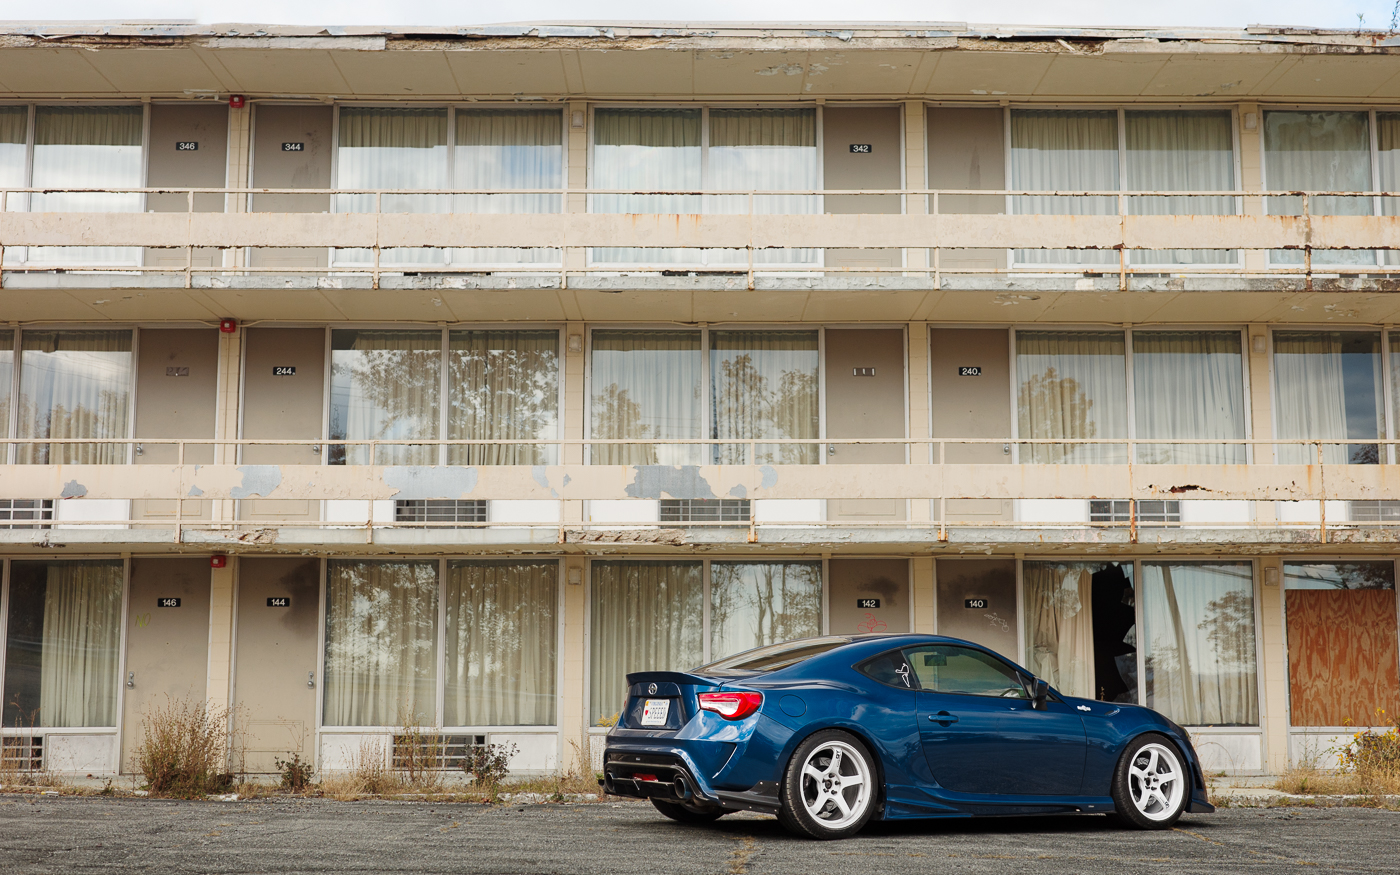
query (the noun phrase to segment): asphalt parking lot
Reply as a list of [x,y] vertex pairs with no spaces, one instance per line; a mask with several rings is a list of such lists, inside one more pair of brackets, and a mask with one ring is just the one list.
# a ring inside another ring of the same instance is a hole
[[758,875],[765,873],[984,873],[1295,872],[1322,869],[1338,872],[1396,872],[1400,865],[1400,813],[1365,809],[1229,809],[1210,816],[1187,816],[1171,832],[1122,832],[1100,816],[926,822],[875,826],[843,843],[792,839],[772,818],[733,814],[710,827],[681,827],[638,803],[496,806],[395,802],[342,803],[319,800],[268,800],[230,803],[0,795],[0,872],[15,873],[154,871],[164,873],[304,872],[607,873]]

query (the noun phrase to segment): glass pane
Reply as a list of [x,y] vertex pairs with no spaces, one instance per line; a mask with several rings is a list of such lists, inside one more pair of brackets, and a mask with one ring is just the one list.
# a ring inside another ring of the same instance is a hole
[[[1049,332],[1016,331],[1019,437],[1041,440],[1095,440],[1127,438],[1125,340],[1122,332]],[[1021,461],[1038,464],[1057,463],[1124,463],[1127,459],[1126,446],[1116,444],[1021,444]]]
[[905,654],[923,690],[947,694],[965,694],[1015,699],[1030,698],[1018,676],[1010,667],[988,654],[965,647],[938,645],[907,650]]
[[[1379,332],[1274,332],[1277,436],[1282,439],[1309,440],[1373,440],[1382,436],[1383,386]],[[1324,443],[1321,457],[1326,463],[1376,464],[1380,461],[1378,444]],[[1277,450],[1280,464],[1315,464],[1319,458],[1316,447],[1304,445],[1278,445]]]
[[[819,372],[817,332],[767,331],[716,331],[711,333],[711,435],[717,439],[778,438],[815,441],[819,434]],[[757,459],[750,458],[748,443],[717,444],[714,457],[719,464],[817,464],[819,447],[815,442],[794,444],[761,444],[756,446]]]
[[[130,331],[26,331],[22,333],[21,370],[18,437],[33,439],[127,439],[132,365],[132,336]],[[95,444],[58,444],[28,443],[19,445],[17,456],[20,463],[43,464],[117,464],[127,461],[129,447],[123,443]]]
[[[454,164],[454,188],[470,190],[555,189],[563,187],[563,127],[561,110],[457,110]],[[454,211],[461,213],[558,213],[561,208],[561,194],[466,194],[455,196]],[[541,248],[476,248],[452,250],[453,263],[507,264],[512,263],[559,263],[560,250]]]
[[[1187,331],[1142,331],[1133,333],[1133,364],[1137,439],[1242,440],[1246,437],[1244,417],[1245,411],[1241,334],[1236,331],[1217,332]],[[1244,464],[1247,458],[1244,444],[1136,444],[1138,462],[1153,464]]]
[[[701,439],[701,335],[696,331],[599,331],[592,333],[592,360],[591,437],[606,439],[643,438],[662,439]],[[695,465],[707,456],[702,445],[671,445],[593,444],[590,457],[595,464]]]
[[[702,184],[701,131],[701,110],[600,109],[595,111],[592,188],[631,191],[698,191]],[[591,197],[591,211],[601,213],[701,213],[701,196],[697,194],[598,194]],[[698,249],[649,249],[601,248],[592,250],[593,261],[607,263],[697,263],[702,259]]]
[[753,563],[713,562],[711,566],[710,625],[710,655],[716,660],[751,649],[795,639],[815,636],[820,633],[822,580],[820,562],[773,562]]
[[[137,188],[142,186],[142,135],[145,113],[141,106],[42,106],[37,108],[32,180],[33,188],[66,189],[92,189]],[[144,206],[141,193],[55,191],[33,195],[31,209],[36,212],[140,212]],[[102,247],[32,247],[27,255],[31,261],[47,263],[136,264],[141,250],[134,248]]]
[[[1125,138],[1127,189],[1138,191],[1229,191],[1234,189],[1234,156],[1231,118],[1228,112],[1151,111],[1125,113]],[[1165,196],[1128,198],[1126,208],[1130,215],[1226,215],[1236,213],[1234,197]],[[1228,250],[1134,250],[1130,258],[1139,264],[1208,264],[1235,263],[1238,254]]]
[[[13,371],[15,359],[13,331],[0,331],[0,436],[9,437],[9,430],[11,399],[13,388]],[[9,461],[12,444],[5,444],[0,450],[0,464]]]
[[[816,115],[814,109],[791,108],[787,109],[714,109],[709,112],[710,132],[707,159],[707,189],[720,191],[785,190],[802,191],[820,189],[816,145]],[[755,195],[751,206],[749,196],[707,195],[704,207],[705,213],[745,213],[774,214],[799,214],[820,212],[820,197],[815,195]],[[816,263],[818,249],[757,251],[754,255],[755,264]],[[707,253],[708,263],[747,263],[748,255],[741,250],[719,250]]]
[[1131,563],[1038,562],[1028,561],[1023,564],[1026,667],[1063,694],[1130,704],[1137,702],[1137,675],[1135,603]]
[[[1376,113],[1377,141],[1378,186],[1380,190],[1388,192],[1400,192],[1400,113]],[[1400,197],[1385,197],[1380,199],[1381,214],[1388,216],[1400,215]],[[1400,264],[1400,252],[1389,250],[1382,253],[1386,264]]]
[[325,726],[398,726],[409,720],[428,725],[436,724],[437,562],[332,560],[328,563],[324,709]]
[[[15,188],[25,187],[26,167],[26,144],[29,109],[25,106],[0,107],[0,187]],[[27,200],[23,193],[6,194],[0,203],[0,210],[24,210]]]
[[590,723],[594,725],[614,720],[626,697],[625,674],[648,670],[688,671],[703,662],[702,627],[703,602],[702,565],[698,562],[593,561],[591,575],[591,654]]
[[731,672],[754,672],[777,671],[822,654],[851,642],[850,637],[828,636],[770,645],[753,651],[745,651],[727,659],[718,660],[696,670],[700,673]]
[[470,726],[552,725],[555,721],[555,698],[557,611],[557,562],[453,561],[448,563],[446,598],[446,661],[444,726]]
[[1290,722],[1292,726],[1347,727],[1347,733],[1366,726],[1386,726],[1400,710],[1400,678],[1398,674],[1395,568],[1393,561],[1329,563],[1289,563],[1284,565],[1290,692]]
[[122,561],[17,561],[12,562],[7,625],[3,717],[5,727],[116,727],[116,706],[124,574]]
[[[449,361],[448,438],[452,440],[546,440],[558,437],[558,407],[559,387],[557,331],[453,331],[449,333]],[[449,447],[448,464],[554,464],[559,454],[554,446],[523,444],[499,444]]]
[[1185,726],[1258,724],[1257,681],[1252,565],[1248,563],[1178,564],[1143,563],[1143,577],[1146,704]]
[[378,440],[392,442],[378,447],[372,462],[369,445],[331,445],[328,458],[331,464],[429,465],[438,463],[437,447],[411,444],[414,439],[436,440],[439,436],[439,389],[442,337],[439,331],[381,331],[333,330],[332,335],[332,376],[330,418],[331,440]]
[[[1041,191],[1118,191],[1119,187],[1117,112],[1101,111],[1015,110],[1011,114],[1011,189]],[[1017,196],[1012,199],[1014,213],[1044,215],[1110,215],[1118,213],[1116,197],[1094,197]],[[1118,264],[1118,254],[1085,250],[1015,250],[1015,262],[1023,264]]]
[[[1367,112],[1299,111],[1271,111],[1264,114],[1265,184],[1267,190],[1347,191],[1359,192],[1372,190],[1370,133]],[[1308,213],[1314,215],[1368,215],[1372,213],[1372,197],[1315,196],[1308,199]],[[1312,252],[1313,265],[1367,265],[1375,263],[1375,253],[1368,251],[1321,250]],[[1301,197],[1268,198],[1268,212],[1272,215],[1302,215]],[[1269,259],[1273,264],[1303,264],[1303,254],[1295,250],[1273,250]]]
[[[448,188],[447,109],[363,108],[341,107],[339,111],[339,135],[336,166],[336,187],[342,189],[400,190],[405,189],[436,190]],[[343,194],[335,196],[335,211],[345,213],[375,213],[377,196],[380,212],[431,213],[451,211],[451,195],[417,194]],[[380,253],[380,264],[441,263],[445,257],[440,249],[387,249]],[[346,249],[335,252],[338,262],[372,263],[371,249]]]

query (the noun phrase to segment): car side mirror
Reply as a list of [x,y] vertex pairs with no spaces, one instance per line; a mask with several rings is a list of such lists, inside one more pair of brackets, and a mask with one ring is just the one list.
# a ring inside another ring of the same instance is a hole
[[1049,692],[1049,687],[1048,682],[1042,679],[1037,678],[1033,680],[1034,690],[1031,701],[1032,708],[1035,710],[1046,710]]

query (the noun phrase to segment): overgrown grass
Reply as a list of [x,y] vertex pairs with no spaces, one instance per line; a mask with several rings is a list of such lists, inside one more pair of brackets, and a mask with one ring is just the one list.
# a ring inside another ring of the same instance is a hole
[[148,706],[142,717],[143,739],[133,752],[132,761],[134,768],[144,779],[150,795],[180,798],[198,798],[213,792],[230,792],[234,777],[226,771],[229,748],[229,710],[225,708],[210,709],[205,703],[185,697],[167,698],[165,704]]
[[1400,718],[1390,717],[1381,709],[1377,714],[1379,724],[1389,727],[1380,731],[1369,729],[1356,732],[1348,742],[1328,752],[1338,757],[1339,768],[1334,771],[1319,769],[1317,756],[1309,756],[1297,767],[1288,769],[1274,787],[1288,793],[1304,795],[1345,795],[1373,797],[1378,804],[1382,797],[1400,795]]

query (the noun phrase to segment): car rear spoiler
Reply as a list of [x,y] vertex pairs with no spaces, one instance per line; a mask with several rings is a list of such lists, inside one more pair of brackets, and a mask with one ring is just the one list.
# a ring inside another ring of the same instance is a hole
[[629,686],[641,683],[672,683],[680,685],[705,686],[721,686],[723,682],[719,679],[701,676],[684,672],[662,671],[645,671],[630,673],[625,677]]

